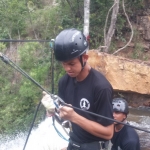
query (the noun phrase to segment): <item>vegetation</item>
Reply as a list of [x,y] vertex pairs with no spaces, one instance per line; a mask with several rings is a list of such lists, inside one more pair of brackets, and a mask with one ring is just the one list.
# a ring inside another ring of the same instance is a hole
[[[0,3],[0,18],[1,22],[0,29],[0,39],[42,39],[49,40],[54,38],[62,29],[69,28],[77,28],[81,30],[83,29],[83,16],[84,18],[83,9],[84,0],[57,0],[53,6],[53,0],[34,0],[30,1],[26,0],[2,0]],[[41,90],[30,81],[8,65],[1,61],[0,64],[0,102],[0,134],[11,134],[20,131],[28,130],[32,121],[35,110],[42,97]],[[34,79],[46,89],[57,94],[57,85],[58,79],[65,73],[58,62],[53,63],[53,52],[48,43],[33,42],[15,43],[9,43],[0,43],[0,51],[8,56],[13,61],[30,75]],[[107,13],[113,2],[112,0],[91,0],[90,21],[90,48],[96,48],[100,45],[103,45],[103,30]],[[116,47],[115,43],[117,38],[123,41],[125,40],[124,35],[124,30],[126,20],[122,12],[122,8],[121,7],[117,23],[116,31],[113,42],[112,49]],[[126,0],[126,4],[128,7],[127,12],[131,14],[133,21],[137,10],[143,8],[143,0]],[[41,105],[35,124],[38,124],[43,118],[45,110]],[[136,45],[139,50],[141,45]],[[54,79],[52,75],[54,68]],[[137,54],[133,55],[137,58]],[[54,86],[52,85],[54,80]]]

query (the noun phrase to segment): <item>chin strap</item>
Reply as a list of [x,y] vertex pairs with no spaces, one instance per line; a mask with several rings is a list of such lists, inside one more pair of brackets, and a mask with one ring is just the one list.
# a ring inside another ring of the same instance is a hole
[[81,71],[83,70],[86,64],[86,62],[83,63],[82,56],[82,54],[79,58],[81,63],[82,68]]

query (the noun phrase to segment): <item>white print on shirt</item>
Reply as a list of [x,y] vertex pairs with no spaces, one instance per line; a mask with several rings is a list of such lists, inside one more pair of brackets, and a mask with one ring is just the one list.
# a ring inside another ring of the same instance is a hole
[[90,108],[90,104],[88,100],[86,98],[82,98],[80,101],[80,105],[81,109],[88,110]]

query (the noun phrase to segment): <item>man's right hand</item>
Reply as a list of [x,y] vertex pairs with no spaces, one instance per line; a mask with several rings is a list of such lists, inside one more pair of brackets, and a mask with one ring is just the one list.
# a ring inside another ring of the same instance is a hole
[[43,97],[41,101],[42,105],[43,104],[47,111],[48,115],[48,116],[52,116],[55,112],[55,106],[53,100],[49,94],[47,94],[44,90],[43,93]]
[[[60,111],[59,114],[60,118],[63,118],[61,119],[72,121],[73,118],[74,120],[74,116],[78,113],[75,112],[73,108],[65,106],[60,106],[59,111]],[[68,104],[71,106],[73,105]]]

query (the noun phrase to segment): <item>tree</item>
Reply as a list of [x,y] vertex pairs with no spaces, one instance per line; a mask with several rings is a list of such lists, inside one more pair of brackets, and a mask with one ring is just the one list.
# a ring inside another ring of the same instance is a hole
[[109,11],[108,14],[109,15],[110,10],[111,12],[111,9],[113,9],[111,18],[111,22],[106,36],[106,28],[108,16],[107,16],[106,21],[105,27],[104,30],[104,52],[108,52],[109,50],[110,45],[111,43],[112,37],[114,34],[116,24],[118,12],[119,10],[119,0],[114,0],[114,4],[113,5],[110,9]]
[[[25,26],[26,10],[26,6],[25,6],[23,1],[15,0],[9,1],[11,0],[4,0],[6,1],[1,1],[0,4],[0,15],[1,25],[0,29],[1,27],[2,29],[0,33],[2,35],[6,35],[5,36],[1,38],[10,38],[11,40],[12,36],[13,36],[17,33],[18,34],[22,34],[24,32]],[[4,33],[5,31],[5,34]]]
[[90,19],[89,21],[90,15],[90,0],[84,0],[84,28],[83,32],[85,36],[87,39],[88,41],[89,39],[89,29]]

